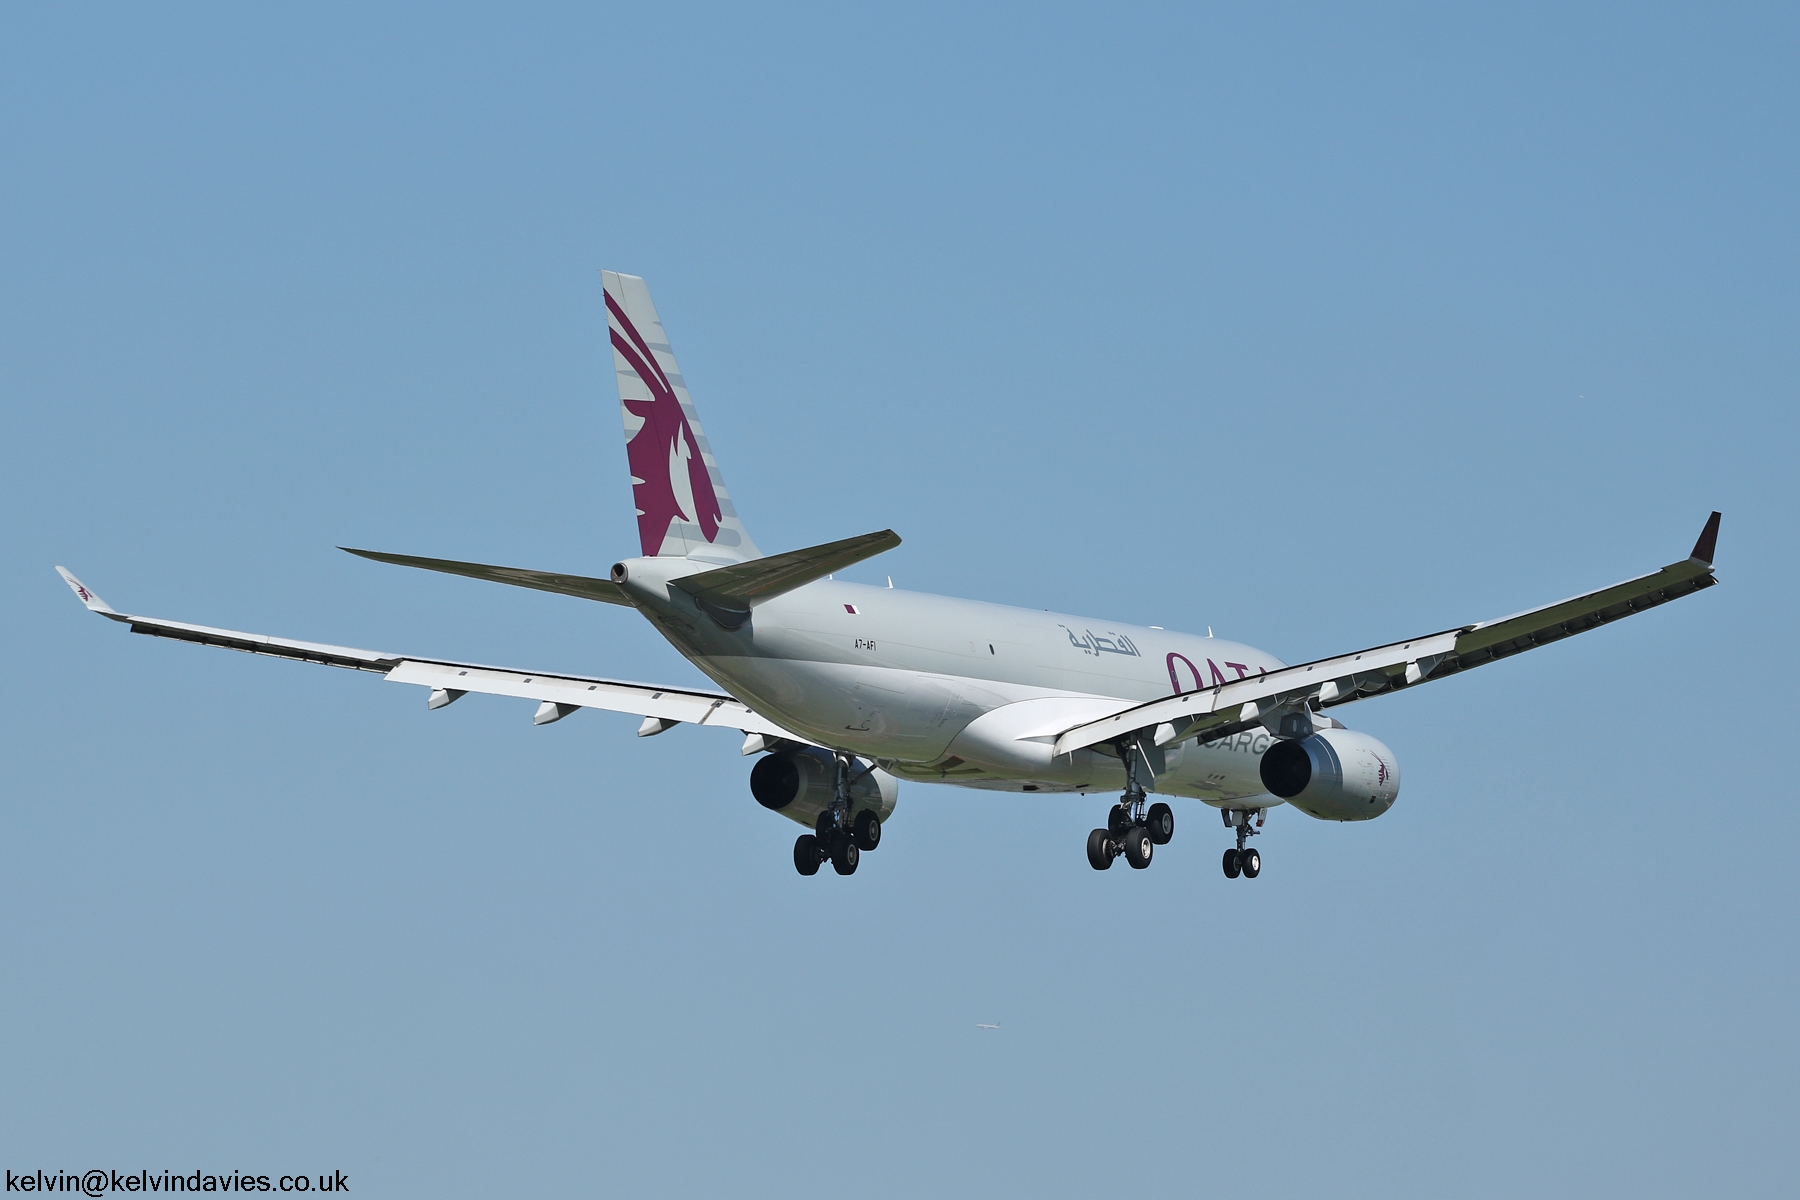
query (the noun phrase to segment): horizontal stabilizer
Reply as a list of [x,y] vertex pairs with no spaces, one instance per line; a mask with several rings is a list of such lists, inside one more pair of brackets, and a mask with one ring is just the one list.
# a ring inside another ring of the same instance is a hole
[[730,614],[746,617],[751,606],[795,589],[901,544],[901,538],[890,529],[771,556],[675,579],[673,585],[694,596],[715,616]]
[[346,547],[339,547],[347,552],[375,561],[424,569],[583,598],[607,603],[631,606],[624,590],[610,580],[527,569],[377,552]]

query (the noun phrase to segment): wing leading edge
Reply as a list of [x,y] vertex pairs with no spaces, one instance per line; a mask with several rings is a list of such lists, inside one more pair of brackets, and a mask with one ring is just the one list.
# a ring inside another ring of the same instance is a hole
[[390,681],[432,688],[431,707],[441,707],[468,692],[541,700],[537,721],[541,725],[582,707],[621,712],[647,717],[640,734],[659,733],[681,722],[737,729],[768,745],[777,740],[808,741],[776,725],[726,693],[565,674],[535,672],[293,640],[117,612],[63,567],[56,567],[60,575],[89,610],[129,626],[132,632],[251,653],[378,673]]
[[1259,726],[1279,732],[1281,719],[1438,679],[1577,634],[1714,585],[1713,562],[1721,514],[1712,512],[1689,558],[1632,580],[1515,615],[1317,661],[1158,700],[1064,731],[1053,746],[1057,756],[1127,736],[1148,734],[1158,746],[1194,738],[1210,742]]

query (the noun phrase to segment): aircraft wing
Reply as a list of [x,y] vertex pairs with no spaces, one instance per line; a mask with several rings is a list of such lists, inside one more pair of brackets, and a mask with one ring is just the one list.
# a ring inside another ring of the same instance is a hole
[[546,724],[582,707],[629,713],[647,718],[640,735],[659,733],[679,723],[727,727],[751,735],[744,752],[751,753],[779,739],[809,742],[769,721],[726,693],[688,688],[667,687],[578,675],[534,672],[294,640],[123,613],[114,610],[60,565],[56,570],[89,610],[129,626],[132,632],[264,655],[383,674],[387,680],[432,688],[431,707],[441,707],[469,692],[510,696],[542,701],[535,722]]
[[1157,700],[1067,730],[1058,737],[1053,750],[1058,755],[1132,735],[1148,735],[1158,747],[1193,738],[1212,742],[1260,725],[1278,732],[1282,717],[1329,707],[1435,680],[1567,637],[1715,585],[1712,563],[1721,514],[1713,512],[1689,557],[1645,576],[1502,619],[1468,625],[1396,643],[1298,665]]

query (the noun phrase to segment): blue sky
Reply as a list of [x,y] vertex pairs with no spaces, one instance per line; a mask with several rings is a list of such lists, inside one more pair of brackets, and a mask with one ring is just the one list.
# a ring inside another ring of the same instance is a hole
[[[674,6],[9,8],[0,19],[0,614],[13,635],[0,711],[0,1153],[9,1169],[346,1170],[358,1194],[945,1195],[1655,1196],[1786,1191],[1795,1176],[1796,813],[1785,708],[1793,645],[1799,23],[1791,6],[905,6]],[[647,276],[741,513],[769,551],[893,526],[907,541],[853,578],[1232,636],[1293,661],[1519,610],[1677,560],[1718,507],[1720,588],[1563,645],[1342,714],[1397,750],[1405,785],[1390,815],[1355,827],[1273,812],[1254,884],[1222,879],[1223,829],[1192,805],[1150,872],[1091,872],[1081,850],[1103,798],[1005,798],[908,785],[882,847],[853,879],[794,875],[791,826],[751,802],[736,739],[686,728],[638,742],[632,718],[592,713],[533,729],[530,702],[474,697],[440,713],[379,679],[134,638],[81,612],[50,569],[61,561],[124,610],[353,645],[680,683],[699,678],[631,612],[353,560],[337,544],[597,574],[635,544],[598,270]]]

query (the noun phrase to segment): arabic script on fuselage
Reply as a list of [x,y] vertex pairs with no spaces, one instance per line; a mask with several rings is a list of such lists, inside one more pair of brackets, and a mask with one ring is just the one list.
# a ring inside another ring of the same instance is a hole
[[1071,644],[1084,653],[1096,656],[1103,654],[1116,654],[1141,658],[1141,653],[1132,641],[1124,635],[1110,632],[1105,635],[1096,634],[1090,630],[1084,630],[1080,636],[1067,626],[1058,625],[1067,632]]

